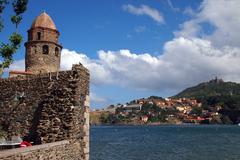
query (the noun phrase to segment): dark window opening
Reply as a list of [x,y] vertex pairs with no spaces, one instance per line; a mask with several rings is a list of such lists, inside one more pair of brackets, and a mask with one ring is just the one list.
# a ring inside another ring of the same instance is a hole
[[49,52],[49,46],[48,45],[44,45],[42,48],[43,55],[44,54],[48,54]]
[[55,56],[58,56],[59,54],[59,48],[57,46],[55,49]]
[[32,45],[32,48],[31,52],[35,53],[36,55],[37,51],[35,44],[33,47]]
[[37,32],[37,40],[40,40],[41,38],[41,32]]

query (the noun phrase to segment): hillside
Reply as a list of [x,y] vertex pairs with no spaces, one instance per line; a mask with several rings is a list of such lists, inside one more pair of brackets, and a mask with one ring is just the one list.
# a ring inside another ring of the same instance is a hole
[[125,104],[112,105],[101,110],[92,111],[90,117],[90,124],[160,124],[171,124],[188,123],[211,124],[236,124],[240,123],[240,84],[231,82],[225,82],[222,80],[216,78],[208,82],[202,83],[190,88],[184,90],[175,96],[165,99],[161,97],[155,96],[151,96],[147,98],[136,99],[129,102]]
[[184,97],[189,98],[195,98],[201,100],[202,100],[208,97],[219,96],[232,96],[232,97],[236,96],[240,96],[240,84],[232,82],[224,82],[223,80],[219,79],[215,78],[217,79],[211,80],[211,81],[199,84],[196,86],[188,88],[184,90],[178,94],[173,97],[178,98]]
[[234,123],[239,123],[240,119],[240,84],[232,82],[224,82],[223,80],[219,79],[215,79],[208,82],[202,83],[196,86],[188,88],[184,90],[178,94],[173,97],[176,98],[180,98],[184,97],[189,98],[194,98],[203,104],[202,105],[203,109],[207,109],[208,111],[211,107],[213,108],[214,107],[221,106],[222,109],[218,112],[223,115],[222,120],[223,118],[226,123],[229,123],[227,121]]

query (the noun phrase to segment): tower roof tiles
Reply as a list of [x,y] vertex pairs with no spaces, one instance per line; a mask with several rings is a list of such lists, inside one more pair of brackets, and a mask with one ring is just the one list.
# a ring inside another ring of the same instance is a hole
[[31,28],[35,28],[39,27],[48,28],[52,29],[57,30],[55,25],[53,21],[49,15],[45,12],[44,12],[38,16],[33,22]]

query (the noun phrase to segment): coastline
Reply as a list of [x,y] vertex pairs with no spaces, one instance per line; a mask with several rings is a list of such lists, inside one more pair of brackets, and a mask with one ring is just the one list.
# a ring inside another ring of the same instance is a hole
[[236,126],[240,126],[237,124],[208,124],[192,123],[156,123],[140,124],[135,124],[131,123],[125,124],[121,123],[113,124],[105,123],[101,123],[99,124],[90,124],[90,126],[168,126],[166,125],[171,126],[171,125],[174,126],[189,126],[187,125],[191,126],[194,125],[198,126],[197,125],[201,126],[202,124],[202,126],[205,125],[209,126],[220,125],[227,126],[225,125]]

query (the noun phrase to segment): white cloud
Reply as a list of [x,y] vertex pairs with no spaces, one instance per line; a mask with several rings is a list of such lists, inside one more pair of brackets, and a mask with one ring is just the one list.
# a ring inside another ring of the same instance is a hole
[[[61,70],[71,69],[72,65],[80,62],[90,70],[91,78],[91,85],[97,86],[102,83],[106,85],[111,84],[137,90],[160,91],[179,91],[184,88],[212,78],[217,75],[220,76],[226,80],[240,82],[240,48],[226,46],[220,49],[213,47],[210,41],[197,38],[176,38],[168,42],[164,46],[164,54],[157,56],[153,56],[148,53],[137,54],[133,53],[128,50],[110,51],[106,51],[102,50],[98,51],[98,59],[90,59],[87,55],[66,49],[62,50]],[[92,101],[98,103],[104,102],[106,99],[95,94],[91,93]],[[16,63],[11,66],[11,69],[19,69],[23,68],[24,60],[14,62]]]
[[202,9],[200,13],[198,15],[200,20],[208,22],[213,25],[216,29],[213,34],[208,37],[211,41],[212,41],[218,46],[227,45],[240,47],[240,34],[239,30],[240,26],[240,11],[239,9],[240,5],[240,1],[238,0],[207,0],[202,3]]
[[191,16],[195,16],[196,13],[195,12],[191,7],[186,7],[183,12],[183,13],[188,15]]
[[175,12],[179,12],[180,10],[180,8],[174,7],[171,0],[167,0],[167,3],[171,9],[172,10]]
[[189,38],[196,37],[198,36],[201,29],[201,27],[199,25],[197,20],[189,20],[191,21],[187,21],[180,25],[180,30],[174,32],[174,35],[177,37],[182,37]]
[[102,103],[107,102],[107,99],[99,96],[96,94],[92,92],[90,94],[90,101],[93,103]]
[[123,10],[124,10],[130,13],[137,15],[146,15],[153,19],[155,21],[161,24],[165,23],[164,22],[164,19],[162,15],[157,9],[149,7],[150,6],[144,5],[139,6],[141,7],[136,7],[130,4],[126,5],[123,5]]
[[110,73],[97,61],[99,60],[95,60],[89,59],[85,54],[74,52],[76,51],[71,51],[67,49],[63,49],[61,55],[61,70],[67,70],[71,69],[73,63],[74,64],[81,63],[89,69],[91,73],[91,82],[94,84],[101,84],[110,83],[108,82],[112,80],[110,79],[108,79]]
[[[175,31],[175,36],[180,37],[180,36],[189,37],[195,37],[201,34],[202,38],[210,40],[215,46],[219,47],[228,45],[229,46],[236,46],[240,47],[240,34],[239,30],[240,26],[240,13],[239,9],[240,5],[240,0],[204,0],[201,5],[198,12],[194,13],[193,18],[190,20],[183,23],[180,27],[180,31]],[[214,31],[209,33],[204,33],[204,29],[207,30],[209,29]],[[207,27],[203,28],[202,24],[207,24],[213,28]]]
[[[99,58],[97,59],[90,59],[85,55],[64,49],[62,57],[62,64],[67,62],[69,66],[74,63],[80,62],[90,69],[93,84],[113,84],[125,87],[153,91],[160,91],[173,90],[178,91],[190,85],[193,85],[199,82],[208,80],[216,75],[222,76],[225,80],[240,81],[239,71],[240,69],[240,48],[226,47],[219,49],[213,47],[210,41],[197,38],[185,38],[181,37],[168,42],[164,45],[164,54],[159,56],[153,56],[148,53],[138,54],[132,53],[128,50],[110,51],[105,51],[101,50],[98,52]],[[73,57],[72,60],[65,57]]]
[[[149,53],[133,53],[127,49],[116,51],[106,51],[102,50],[98,51],[98,58],[94,59],[89,58],[86,54],[80,53],[66,49],[62,49],[61,69],[70,69],[73,64],[80,62],[90,70],[91,78],[91,84],[95,85],[104,84],[112,84],[129,88],[163,92],[169,90],[180,91],[180,90],[203,81],[209,80],[215,76],[219,76],[226,80],[240,82],[240,33],[237,28],[240,28],[240,13],[238,8],[240,1],[207,0],[202,3],[199,11],[195,13],[191,20],[185,22],[181,25],[181,29],[174,33],[176,37],[172,40],[165,43],[163,53],[158,56],[153,56]],[[151,15],[146,13],[143,5],[138,8],[131,5],[124,5],[126,11],[139,15]],[[203,29],[201,23],[207,22],[217,28],[210,35],[198,36]],[[10,67],[15,68],[24,66],[22,61],[16,62]],[[93,100],[100,102],[105,99],[92,94]]]

